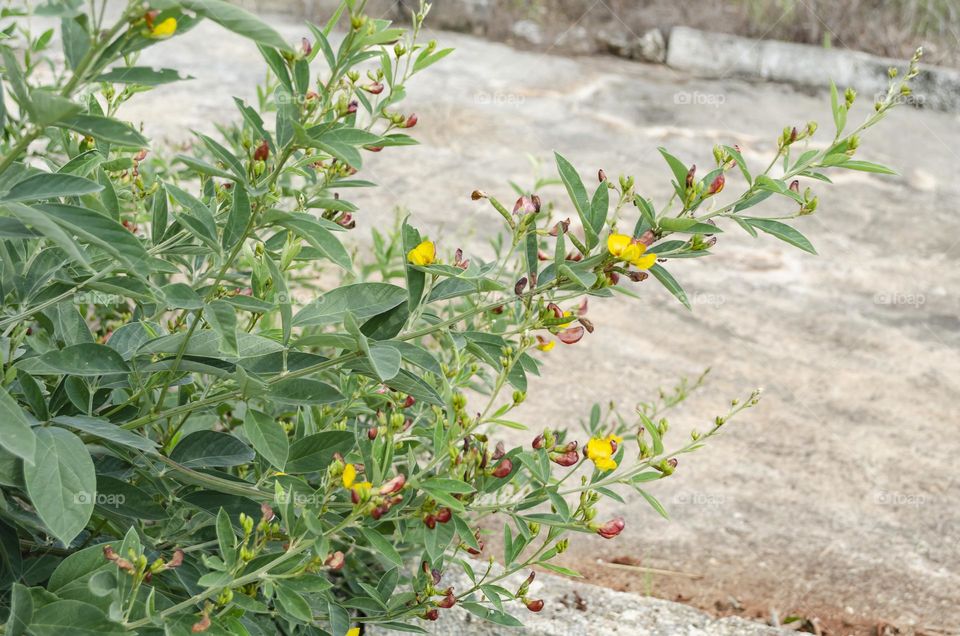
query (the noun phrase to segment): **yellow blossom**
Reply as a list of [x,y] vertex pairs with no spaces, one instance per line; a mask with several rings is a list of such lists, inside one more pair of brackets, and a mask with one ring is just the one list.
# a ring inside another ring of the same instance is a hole
[[345,636],[359,636],[360,634],[360,628],[358,627],[352,627],[346,632]]
[[622,437],[610,433],[606,438],[591,438],[586,446],[585,454],[595,465],[598,470],[606,472],[613,470],[617,467],[617,463],[613,458],[618,444],[622,442]]
[[424,266],[430,265],[434,263],[436,259],[436,248],[433,242],[425,240],[411,250],[407,255],[409,262],[415,265]]
[[608,238],[607,242],[608,252],[619,259],[627,262],[641,270],[649,269],[656,261],[656,254],[645,254],[647,247],[645,244],[633,240],[631,236],[620,234],[611,234]]
[[556,341],[552,340],[543,340],[537,344],[537,348],[542,351],[547,352],[553,349],[556,345]]
[[345,467],[342,474],[342,483],[345,488],[350,488],[354,484],[356,477],[357,472],[354,465],[348,463]]
[[166,39],[174,35],[177,29],[177,19],[170,17],[155,25],[149,30],[149,36],[155,39]]

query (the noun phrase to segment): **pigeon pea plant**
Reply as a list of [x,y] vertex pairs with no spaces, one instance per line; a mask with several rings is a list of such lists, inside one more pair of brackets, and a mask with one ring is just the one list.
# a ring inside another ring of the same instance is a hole
[[[606,178],[591,193],[569,161],[555,157],[567,197],[555,206],[524,190],[512,210],[481,191],[472,198],[501,215],[505,229],[490,261],[461,252],[444,255],[408,221],[373,237],[374,247],[355,263],[343,240],[360,215],[345,193],[374,184],[357,177],[367,152],[402,152],[418,117],[400,109],[408,80],[451,52],[420,38],[426,3],[405,30],[365,15],[363,0],[344,0],[325,26],[310,25],[295,47],[256,17],[222,0],[133,0],[112,13],[95,1],[50,0],[3,8],[0,165],[0,577],[6,634],[120,633],[357,634],[367,623],[422,633],[418,623],[456,605],[486,620],[515,626],[514,607],[543,608],[530,591],[533,567],[574,574],[553,563],[574,531],[613,539],[625,528],[622,518],[597,517],[598,503],[632,488],[663,513],[647,486],[674,473],[678,456],[698,448],[759,396],[751,393],[674,451],[665,448],[666,412],[699,383],[664,392],[629,415],[594,408],[582,437],[538,422],[525,446],[506,449],[497,431],[526,428],[512,418],[548,350],[590,338],[587,298],[637,294],[649,274],[686,305],[686,295],[664,264],[709,255],[726,219],[755,237],[761,231],[812,253],[811,244],[787,221],[816,212],[817,198],[799,183],[828,182],[827,169],[888,171],[856,158],[861,133],[882,119],[917,72],[918,55],[862,124],[847,133],[846,120],[856,95],[832,91],[836,134],[826,143],[810,144],[816,125],[785,128],[769,166],[754,176],[737,147],[718,146],[705,176],[663,150],[676,191],[658,212],[631,177]],[[245,37],[260,49],[270,75],[254,106],[236,98],[237,122],[196,140],[184,154],[154,146],[122,116],[124,104],[161,84],[188,79],[175,70],[137,64],[143,50],[172,45],[204,19]],[[777,218],[751,215],[768,198],[793,211]],[[725,182],[739,171],[743,193],[722,203]],[[503,534],[503,552],[483,548],[490,527]],[[465,572],[467,586],[440,582],[453,568]],[[508,589],[506,576],[529,571],[525,583]],[[35,36],[34,24],[59,24]]]

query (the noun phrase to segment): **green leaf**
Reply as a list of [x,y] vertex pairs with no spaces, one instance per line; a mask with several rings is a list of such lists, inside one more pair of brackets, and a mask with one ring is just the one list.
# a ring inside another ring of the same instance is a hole
[[300,405],[321,405],[339,402],[345,399],[342,393],[334,387],[318,380],[303,378],[292,378],[279,381],[273,385],[269,393],[269,399],[281,404]]
[[222,236],[222,244],[225,249],[229,250],[244,238],[244,234],[250,221],[251,215],[251,204],[246,190],[242,185],[238,184],[234,186],[231,209]]
[[686,294],[680,285],[670,273],[660,265],[654,265],[649,270],[652,275],[673,295],[688,309],[693,309]]
[[75,600],[58,600],[41,606],[35,610],[30,627],[30,633],[35,636],[62,636],[67,633],[73,636],[121,636],[129,633],[118,624],[113,622],[97,607],[91,604]]
[[605,181],[600,183],[593,196],[590,207],[591,215],[590,222],[595,233],[599,234],[603,229],[607,218],[609,207],[609,188],[607,182]]
[[289,454],[289,443],[286,432],[278,421],[259,411],[248,410],[243,425],[243,430],[255,450],[259,453],[276,468],[283,471]]
[[202,298],[188,285],[184,283],[172,283],[161,288],[164,296],[166,307],[193,310],[201,309],[204,306]]
[[87,16],[83,15],[72,19],[65,17],[61,20],[61,29],[64,53],[65,58],[71,70],[75,70],[90,47],[91,37],[87,30],[86,25],[88,23]]
[[323,471],[331,462],[335,453],[340,453],[344,455],[352,449],[355,443],[354,433],[347,431],[327,431],[307,436],[293,443],[290,448],[289,455],[284,472],[293,474]]
[[591,205],[584,185],[576,170],[568,160],[558,153],[555,153],[555,159],[560,176],[569,196],[577,211],[584,229],[586,245],[589,251],[598,243],[598,232],[591,221]]
[[832,80],[830,85],[831,99],[831,105],[833,117],[836,128],[836,135],[839,136],[845,127],[847,118],[847,108],[844,100],[842,104],[836,84]]
[[96,77],[93,81],[123,84],[132,84],[144,86],[156,86],[178,81],[195,79],[191,76],[185,75],[176,69],[130,66],[132,67],[116,67]]
[[394,546],[392,541],[375,530],[369,529],[362,529],[363,535],[374,549],[390,561],[396,565],[402,567],[404,563],[403,559]]
[[0,385],[0,445],[9,452],[19,457],[29,464],[33,464],[37,445],[36,437],[24,412],[14,399]]
[[850,160],[837,165],[839,167],[866,172],[893,175],[899,174],[894,170],[886,166],[872,162],[857,160]]
[[784,223],[770,219],[764,219],[758,218],[746,217],[743,219],[753,227],[778,238],[802,250],[815,255],[817,254],[816,250],[807,238],[797,230],[790,226]]
[[78,243],[47,215],[29,206],[19,203],[0,203],[0,209],[4,210],[16,217],[19,221],[39,232],[46,238],[58,246],[75,262],[85,265],[89,264],[89,258]]
[[34,108],[34,121],[41,126],[51,125],[63,119],[74,115],[80,111],[81,107],[75,103],[50,91],[44,90],[34,90],[31,96]]
[[306,623],[311,623],[314,618],[312,609],[305,599],[297,592],[289,588],[282,583],[278,583],[276,587],[277,600],[282,608],[293,618]]
[[124,261],[133,268],[145,268],[149,257],[143,246],[135,236],[117,221],[104,215],[89,209],[75,206],[52,203],[40,203],[33,206],[54,220],[61,227],[85,241],[98,246],[116,258]]
[[93,462],[83,442],[74,434],[59,428],[41,428],[36,431],[37,447],[34,465],[24,463],[24,478],[27,491],[38,515],[54,536],[67,546],[83,531],[93,511],[96,497],[96,475]]
[[221,337],[221,351],[230,356],[238,356],[237,320],[234,308],[223,300],[214,300],[207,305],[204,316],[211,326]]
[[326,293],[305,307],[294,317],[293,325],[300,326],[324,325],[343,321],[345,313],[349,312],[360,322],[373,317],[393,308],[407,300],[407,291],[400,287],[386,283],[371,282],[343,286]]
[[686,176],[688,172],[688,168],[677,158],[671,154],[663,147],[659,147],[658,150],[668,164],[675,179],[677,185],[681,188],[685,187],[686,180]]
[[146,147],[150,144],[147,139],[128,124],[106,117],[98,115],[80,114],[56,122],[57,126],[70,129],[101,141],[128,147],[141,148]]
[[9,599],[10,609],[4,628],[4,634],[7,636],[22,636],[27,633],[27,629],[33,617],[34,605],[29,589],[19,583],[15,583],[10,590],[10,595]]
[[352,262],[349,253],[332,231],[319,220],[307,214],[287,214],[281,217],[271,214],[271,218],[275,218],[273,222],[299,235],[333,262],[348,271],[352,269]]
[[449,493],[460,494],[467,494],[475,492],[474,487],[460,480],[444,478],[433,478],[421,484],[422,487]]
[[93,343],[82,343],[59,350],[52,350],[38,357],[24,359],[18,362],[17,366],[31,373],[43,375],[57,375],[62,374],[78,376],[97,376],[118,373],[130,373],[130,368],[119,353],[105,345]]
[[58,416],[53,419],[53,423],[69,427],[100,438],[104,440],[147,452],[156,451],[156,443],[147,438],[122,428],[105,419],[80,415],[75,416]]
[[661,218],[658,224],[661,228],[670,232],[697,234],[711,234],[722,233],[721,229],[708,223],[700,222],[693,218]]
[[634,487],[659,514],[665,519],[669,519],[669,515],[663,506],[655,497],[644,490],[634,485]]
[[171,459],[186,467],[228,467],[247,463],[253,460],[254,452],[239,439],[227,433],[205,430],[189,434],[179,441],[170,454]]
[[402,360],[402,357],[399,351],[388,343],[374,343],[369,348],[368,356],[372,366],[378,377],[385,382],[391,380],[399,373]]
[[288,52],[292,52],[292,48],[278,32],[251,13],[237,6],[221,0],[182,0],[180,4],[219,24],[228,30],[261,44]]

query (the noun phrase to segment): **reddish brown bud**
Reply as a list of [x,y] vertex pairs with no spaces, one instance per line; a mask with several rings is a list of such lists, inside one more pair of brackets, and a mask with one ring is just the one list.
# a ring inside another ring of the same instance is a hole
[[543,433],[537,435],[534,439],[531,446],[535,449],[542,449],[545,445],[545,437]]
[[105,558],[109,561],[115,561],[120,557],[115,551],[113,547],[109,545],[105,545],[103,549],[103,553]]
[[170,569],[174,569],[182,565],[185,555],[183,549],[177,549],[174,553],[169,562],[165,564],[164,568],[168,570]]
[[439,609],[434,608],[427,611],[424,615],[425,620],[435,621],[439,619]]
[[583,316],[587,313],[588,309],[588,300],[585,296],[578,307],[577,314],[579,316]]
[[499,462],[492,472],[492,475],[497,478],[503,478],[508,476],[513,471],[513,463],[508,457]]
[[522,277],[516,282],[514,290],[516,295],[520,296],[519,295],[523,294],[527,284],[527,277]]
[[654,243],[656,237],[652,230],[646,230],[637,240],[637,242],[645,245],[648,247]]
[[667,461],[667,464],[672,468],[676,468],[678,464],[678,462],[677,458],[672,458]]
[[364,90],[372,94],[377,95],[381,94],[384,90],[384,85],[379,82],[364,87]]
[[468,553],[475,556],[481,554],[485,546],[485,542],[481,540],[477,539],[477,543],[480,549],[478,549],[471,547],[466,548]]
[[531,197],[525,196],[521,196],[516,202],[513,210],[513,214],[518,215],[535,214],[540,211],[540,199],[535,195]]
[[554,314],[554,318],[563,318],[563,312],[561,308],[555,303],[552,302],[547,305],[546,309]]
[[505,455],[505,447],[503,442],[500,441],[496,444],[494,452],[492,456],[492,460],[497,461]]
[[201,633],[207,631],[211,625],[211,620],[208,614],[204,614],[200,620],[192,625],[191,630],[192,633]]
[[584,327],[580,326],[575,326],[559,332],[557,336],[560,341],[566,344],[574,344],[580,341],[584,334]]
[[263,519],[269,522],[274,519],[275,515],[274,511],[270,505],[266,503],[262,503],[260,507]]
[[607,176],[604,170],[600,169],[598,172],[598,181],[601,183],[607,181]]
[[449,589],[443,599],[437,603],[438,608],[447,609],[453,608],[457,601],[457,600],[453,593],[452,594],[452,589]]
[[575,450],[569,451],[558,454],[551,454],[549,459],[553,462],[561,466],[566,467],[572,466],[578,463],[580,459],[578,452]]
[[374,508],[371,512],[371,517],[375,520],[379,520],[385,513],[389,512],[390,506],[386,505],[381,505]]
[[406,120],[404,126],[406,128],[412,128],[416,126],[418,122],[418,116],[414,113],[409,116]]
[[423,519],[424,523],[428,528],[432,530],[436,527],[436,520],[435,516],[431,514],[427,514]]
[[152,30],[154,26],[155,18],[161,13],[157,10],[150,10],[145,13],[144,17],[147,27]]
[[694,163],[691,167],[687,173],[686,177],[685,182],[686,187],[688,188],[692,187],[695,179],[696,170],[696,166]]
[[625,521],[621,518],[616,518],[605,523],[596,530],[597,534],[606,539],[612,539],[621,533],[625,526]]
[[402,408],[409,408],[413,406],[415,404],[416,400],[412,395],[408,395],[403,403]]
[[367,435],[369,440],[371,441],[375,440],[378,435],[379,430],[378,427],[373,427],[369,429],[368,428]]
[[263,140],[259,146],[255,150],[253,156],[254,160],[264,161],[268,158],[270,153],[270,149],[268,144],[266,140]]
[[799,193],[799,180],[794,179],[789,185],[789,189],[795,193]]
[[544,605],[544,601],[541,599],[524,599],[523,601],[529,611],[534,612],[539,612],[543,609]]
[[711,195],[717,194],[723,190],[725,183],[725,177],[723,173],[721,173],[715,178],[708,188],[708,194]]
[[380,146],[365,146],[364,148],[369,151],[372,152],[378,153],[382,151],[384,147]]
[[334,570],[338,570],[342,569],[345,563],[345,555],[340,551],[336,551],[329,555],[325,561],[325,565],[330,569]]
[[498,305],[498,306],[491,309],[491,312],[498,315],[503,313],[504,309],[503,305]]
[[569,231],[570,219],[568,218],[558,222],[553,226],[549,232],[550,235],[555,237],[559,235],[561,232],[565,234]]
[[452,512],[450,508],[442,508],[436,513],[435,517],[438,522],[443,524],[449,522],[452,516]]
[[353,114],[357,112],[359,103],[355,100],[353,100],[348,104],[347,111],[345,111],[349,114]]
[[619,283],[619,273],[611,271],[607,273],[607,279],[609,284],[614,286]]
[[581,261],[583,257],[579,251],[571,251],[565,256],[565,260],[577,262]]
[[439,585],[442,579],[442,573],[437,569],[431,569],[429,573],[434,585]]
[[588,319],[584,317],[579,317],[578,321],[587,331],[587,332],[592,334],[594,331],[594,326],[592,322]]
[[639,282],[644,280],[649,277],[647,272],[635,271],[629,271],[626,275],[631,281],[635,282]]
[[405,483],[405,475],[399,474],[394,478],[382,485],[379,491],[379,494],[384,495],[390,495],[396,493],[404,487]]
[[471,199],[475,201],[485,198],[487,198],[487,195],[481,191],[477,190],[474,190],[471,194]]
[[539,261],[547,261],[551,258],[547,253],[542,250],[538,250],[537,257]]
[[303,56],[309,56],[312,51],[312,44],[307,38],[303,37],[301,43],[301,52]]

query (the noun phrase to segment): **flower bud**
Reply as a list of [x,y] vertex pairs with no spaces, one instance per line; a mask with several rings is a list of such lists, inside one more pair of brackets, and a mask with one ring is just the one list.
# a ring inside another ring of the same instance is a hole
[[492,475],[497,478],[503,478],[508,476],[513,471],[513,463],[509,458],[505,458],[492,470]]
[[259,146],[255,150],[253,155],[253,159],[259,161],[265,161],[269,156],[270,151],[269,146],[266,140],[263,140]]
[[607,181],[607,176],[604,170],[600,169],[599,171],[598,169],[598,181],[601,183]]
[[399,474],[394,478],[382,485],[379,491],[379,495],[390,495],[397,492],[403,488],[405,484],[405,475]]
[[300,50],[302,56],[305,57],[310,55],[312,51],[312,44],[307,38],[303,37],[301,41],[301,45]]
[[436,527],[436,520],[435,516],[431,514],[427,514],[423,519],[424,524],[431,530]]
[[477,190],[474,190],[471,194],[471,199],[475,201],[485,198],[487,198],[487,195],[481,191]]
[[521,196],[516,202],[513,210],[513,214],[518,215],[535,214],[540,212],[540,198],[535,195],[531,197]]
[[523,293],[526,287],[528,280],[526,277],[521,277],[516,283],[514,289],[515,295],[519,296]]
[[410,115],[406,119],[404,123],[404,128],[412,128],[416,126],[418,122],[418,117],[415,113]]
[[367,435],[369,440],[371,441],[375,440],[378,435],[379,427],[373,427],[369,429],[368,430]]
[[569,231],[570,219],[568,218],[558,222],[553,226],[549,232],[550,236],[556,237],[561,233],[566,233]]
[[505,454],[505,448],[504,443],[501,441],[496,444],[495,449],[491,459],[494,461],[501,459]]
[[536,613],[541,611],[544,606],[544,601],[541,599],[523,599],[523,601],[529,611]]
[[439,619],[439,609],[434,608],[427,611],[424,615],[425,620],[435,621]]
[[436,513],[435,517],[438,522],[444,524],[450,521],[452,516],[452,512],[450,508],[442,508]]
[[447,609],[453,608],[457,601],[457,600],[453,593],[452,588],[448,588],[448,589],[443,599],[437,603],[438,608]]
[[328,556],[324,563],[329,569],[338,570],[342,569],[345,563],[345,555],[340,551],[336,551]]
[[585,331],[584,327],[580,326],[576,326],[560,331],[557,335],[558,339],[565,344],[575,344],[581,340]]
[[571,451],[566,451],[562,453],[551,454],[550,457],[551,461],[563,467],[569,467],[578,463],[580,459],[578,451],[573,450]]
[[534,439],[531,446],[535,449],[539,449],[544,448],[545,444],[545,437],[543,433],[537,435]]
[[722,191],[724,187],[725,183],[725,177],[723,173],[720,173],[713,181],[708,188],[707,195],[714,195]]
[[686,177],[685,182],[686,188],[691,188],[694,183],[696,171],[696,166],[694,163],[688,171]]
[[640,271],[627,271],[626,276],[633,282],[640,282],[648,278],[648,273]]
[[384,90],[384,85],[380,82],[376,82],[364,87],[363,90],[375,95],[381,94]]
[[612,539],[621,533],[625,526],[625,521],[621,518],[615,518],[596,528],[596,533],[606,539]]

